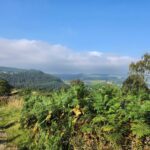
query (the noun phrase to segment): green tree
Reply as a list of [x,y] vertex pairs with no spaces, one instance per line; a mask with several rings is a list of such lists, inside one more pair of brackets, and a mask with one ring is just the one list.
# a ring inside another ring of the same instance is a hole
[[78,79],[76,80],[74,80],[70,81],[70,85],[73,86],[84,86],[84,82]]
[[138,94],[142,92],[147,93],[149,93],[150,91],[148,88],[147,84],[146,83],[146,79],[148,79],[150,72],[150,54],[146,53],[141,59],[141,60],[138,61],[134,63],[134,62],[131,63],[129,67],[129,75],[127,79],[123,82],[122,91],[123,89],[123,94],[128,94],[128,93],[136,95],[140,95]]
[[130,64],[129,68],[130,72],[130,74],[137,74],[141,76],[145,77],[150,74],[150,54],[147,53],[145,54],[144,55],[141,60],[140,60],[135,63],[134,62]]
[[144,80],[144,78],[137,74],[133,75],[129,75],[129,77],[123,82],[122,91],[123,89],[123,94],[127,94],[130,93],[136,95],[137,95],[142,91],[147,93],[149,90],[147,85]]
[[8,82],[4,80],[0,80],[0,96],[9,95],[11,91],[11,87],[12,88],[8,83]]

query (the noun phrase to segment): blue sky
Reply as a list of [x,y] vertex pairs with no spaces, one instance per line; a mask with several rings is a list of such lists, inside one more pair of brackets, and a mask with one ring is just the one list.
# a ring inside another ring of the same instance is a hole
[[17,39],[38,40],[52,44],[57,44],[61,45],[70,49],[76,53],[83,53],[89,51],[93,51],[110,54],[123,56],[127,56],[135,58],[139,57],[145,53],[150,51],[150,0],[0,0],[0,38],[3,39],[12,40]]

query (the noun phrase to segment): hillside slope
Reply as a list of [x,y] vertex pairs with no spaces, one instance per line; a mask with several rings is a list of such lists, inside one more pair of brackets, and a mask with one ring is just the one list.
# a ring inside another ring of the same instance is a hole
[[58,88],[64,85],[63,81],[57,77],[53,76],[54,75],[47,74],[41,71],[35,70],[30,70],[18,69],[14,68],[0,67],[0,79],[3,79],[8,81],[10,85],[11,85],[16,88],[23,88],[40,89],[49,89],[49,90]]

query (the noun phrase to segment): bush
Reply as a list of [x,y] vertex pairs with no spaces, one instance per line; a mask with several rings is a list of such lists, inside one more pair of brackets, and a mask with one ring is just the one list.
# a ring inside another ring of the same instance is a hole
[[82,85],[74,85],[70,87],[67,91],[55,92],[51,93],[51,96],[48,97],[44,96],[30,95],[26,97],[23,110],[21,119],[22,127],[27,129],[31,131],[31,135],[32,139],[27,147],[30,149],[44,150],[49,149],[53,149],[55,150],[60,149],[64,150],[81,149],[94,149],[96,150],[105,148],[114,150],[125,149],[141,149],[147,146],[146,141],[150,135],[149,120],[149,111],[150,101],[145,101],[133,95],[121,95],[121,90],[117,86],[111,85],[103,85],[97,86],[90,88]]
[[10,94],[11,90],[12,87],[8,84],[8,82],[4,80],[0,80],[0,96],[6,96]]
[[122,90],[124,94],[128,94],[130,93],[135,95],[139,95],[140,92],[144,92],[145,93],[149,92],[148,86],[146,84],[143,77],[139,75],[135,74],[136,75],[130,75],[123,83]]

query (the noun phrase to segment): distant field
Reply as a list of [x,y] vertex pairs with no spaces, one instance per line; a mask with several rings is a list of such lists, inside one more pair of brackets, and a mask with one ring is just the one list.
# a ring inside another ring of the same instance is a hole
[[122,85],[123,81],[126,79],[127,75],[118,75],[102,74],[55,74],[55,76],[57,76],[63,80],[64,80],[64,82],[68,84],[71,80],[79,79],[83,81],[87,84],[104,83],[102,82],[109,83],[114,83],[118,85]]

